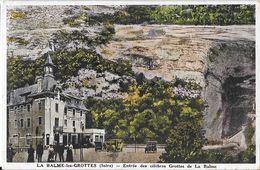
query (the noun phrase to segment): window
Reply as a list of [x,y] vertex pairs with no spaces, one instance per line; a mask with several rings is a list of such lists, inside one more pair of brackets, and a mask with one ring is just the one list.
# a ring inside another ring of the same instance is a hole
[[16,129],[18,125],[17,123],[17,120],[15,120],[14,125]]
[[23,112],[24,106],[22,104],[20,107],[20,111]]
[[30,112],[30,109],[31,107],[28,103],[27,108],[27,112]]
[[95,135],[95,142],[99,142],[99,136],[97,135]]
[[50,68],[52,67],[46,67],[44,68],[46,73],[50,73],[51,69]]
[[40,126],[42,123],[42,117],[39,117],[38,120]]
[[73,121],[73,127],[75,127],[75,121]]
[[21,128],[25,127],[24,126],[24,120],[22,119],[21,118],[20,123]]
[[31,123],[30,118],[27,118],[27,127],[30,127]]
[[42,103],[40,101],[38,104],[39,111],[43,110],[42,109]]
[[9,107],[9,111],[13,111],[13,107]]
[[56,103],[55,106],[55,111],[58,112],[59,110],[58,103]]
[[48,134],[46,134],[46,145],[50,145],[49,144],[50,135]]
[[75,117],[75,109],[73,109],[73,117]]
[[59,125],[59,118],[55,118],[55,127],[58,127]]
[[32,144],[32,135],[28,133],[27,135],[26,133],[26,144],[28,145]]
[[18,142],[19,134],[14,134],[13,136],[14,140],[13,143],[18,144]]
[[67,126],[67,120],[64,120],[64,126]]
[[80,111],[80,115],[82,118],[82,113],[84,112]]
[[65,107],[64,110],[64,115],[67,115],[67,107]]

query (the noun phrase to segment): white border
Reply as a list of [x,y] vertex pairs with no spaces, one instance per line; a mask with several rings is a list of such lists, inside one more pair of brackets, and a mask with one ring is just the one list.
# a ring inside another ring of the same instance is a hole
[[0,35],[0,51],[1,49],[0,55],[1,59],[0,66],[0,79],[2,83],[0,83],[0,105],[1,111],[0,115],[1,119],[0,120],[2,121],[0,124],[0,137],[2,137],[0,141],[0,163],[1,161],[0,166],[2,166],[1,164],[6,161],[6,140],[4,140],[6,137],[6,93],[6,82],[7,84],[6,73],[6,50],[3,49],[6,47],[5,42],[6,28],[5,21],[5,7],[4,2],[1,1],[1,12],[0,17],[1,15],[1,22],[0,20],[1,25],[0,30],[1,30]]
[[[212,165],[216,165],[218,169],[260,169],[260,149],[259,145],[260,137],[259,133],[260,133],[259,127],[260,123],[259,116],[259,105],[260,95],[259,80],[260,78],[259,71],[260,59],[259,61],[260,47],[259,43],[260,37],[260,30],[259,26],[260,20],[260,0],[199,0],[183,0],[185,1],[180,0],[170,1],[171,0],[163,1],[151,0],[139,1],[135,0],[123,1],[117,0],[119,1],[98,1],[87,1],[75,0],[67,1],[58,0],[54,1],[48,0],[37,1],[33,0],[20,0],[8,1],[4,0],[0,2],[1,8],[1,18],[0,49],[1,53],[0,72],[0,81],[1,79],[0,88],[0,120],[2,121],[0,124],[0,167],[4,164],[4,168],[9,169],[37,169],[36,164],[20,163],[6,163],[6,98],[7,81],[6,76],[6,66],[7,62],[6,57],[7,53],[6,34],[7,27],[6,26],[6,12],[7,6],[34,5],[183,5],[192,4],[196,5],[203,4],[256,4],[256,64],[256,133],[256,164],[210,164]],[[47,168],[50,169],[58,169],[56,168]],[[181,165],[188,165],[186,164],[178,164]],[[195,164],[198,165],[205,165],[203,164]],[[140,165],[137,162],[136,165]],[[108,169],[107,167],[102,169]],[[118,164],[114,164],[115,166]]]
[[255,62],[256,70],[255,69],[256,76],[256,127],[255,131],[256,137],[256,163],[258,167],[259,170],[260,168],[260,145],[260,133],[259,128],[260,124],[259,113],[260,109],[259,104],[260,98],[260,73],[260,67],[259,69],[260,63],[259,57],[260,53],[260,48],[259,44],[260,38],[260,27],[259,29],[260,23],[260,15],[259,17],[260,9],[260,1],[258,0],[256,4],[256,45],[255,43],[256,51],[256,58]]
[[[256,165],[248,164],[206,164],[208,163],[202,164],[187,164],[189,163],[181,164],[173,164],[175,163],[169,164],[165,164],[163,165],[167,165],[168,168],[145,168],[140,168],[141,163],[117,163],[113,163],[113,168],[100,168],[103,167],[99,165],[104,164],[102,163],[86,163],[86,164],[91,165],[89,167],[94,164],[98,168],[76,168],[78,167],[67,168],[47,167],[48,163],[44,163],[44,167],[43,168],[39,167],[37,168],[37,163],[7,163],[5,166],[6,169],[19,169],[24,170],[33,169],[42,169],[40,170],[47,169],[64,169],[81,170],[86,169],[101,170],[99,169],[106,170],[114,170],[112,169],[119,170],[130,170],[134,169],[139,170],[145,170],[149,169],[150,170],[181,170],[188,169],[192,170],[196,169],[198,170],[202,169],[211,170],[215,170],[216,168],[203,168],[205,164],[206,165],[216,166],[219,170],[225,170],[223,169],[234,170],[242,169],[245,170],[255,170],[260,168],[256,168]],[[128,165],[135,165],[138,167],[136,168],[123,168],[123,164]],[[174,165],[180,165],[184,167],[185,168],[169,168],[170,167]],[[78,165],[78,163],[64,163],[74,166],[74,165]],[[145,163],[144,164],[149,166],[155,164]],[[187,168],[188,165],[192,165],[192,168]],[[110,165],[111,163],[103,163],[105,164]],[[58,163],[52,163],[57,165]],[[81,163],[81,164],[85,164],[85,163]],[[119,167],[116,166],[118,165]],[[194,167],[196,166],[197,168]]]

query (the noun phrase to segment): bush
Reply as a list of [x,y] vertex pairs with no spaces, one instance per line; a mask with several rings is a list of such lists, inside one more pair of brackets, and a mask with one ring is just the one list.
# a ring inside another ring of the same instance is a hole
[[13,10],[11,12],[10,10],[10,15],[12,19],[16,19],[16,20],[25,18],[27,15],[25,12]]
[[253,144],[252,139],[254,135],[255,131],[254,127],[253,126],[253,120],[250,118],[248,118],[247,125],[245,131],[246,144],[248,145],[248,146]]

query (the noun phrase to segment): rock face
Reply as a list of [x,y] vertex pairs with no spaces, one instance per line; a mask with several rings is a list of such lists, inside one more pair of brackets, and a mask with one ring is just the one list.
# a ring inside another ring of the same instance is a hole
[[[121,58],[131,61],[134,72],[142,72],[147,78],[160,77],[168,81],[173,81],[177,78],[196,81],[203,87],[202,94],[208,106],[205,112],[205,123],[206,135],[209,140],[221,140],[221,138],[231,135],[239,129],[246,121],[248,112],[254,112],[253,107],[255,100],[255,26],[191,26],[169,25],[115,25],[115,34],[112,41],[108,44],[104,46],[97,46],[96,51],[104,57],[110,60],[114,60]],[[60,30],[67,31],[83,29],[84,26],[74,27],[70,27],[62,22],[65,17],[77,15],[83,12],[100,12],[104,10],[107,12],[113,12],[115,8],[101,8],[93,6],[88,8],[73,6],[32,6],[28,7],[11,7],[8,10],[8,37],[19,38],[20,43],[12,42],[8,43],[8,54],[16,56],[19,55],[24,57],[33,59],[40,56],[48,50],[48,42],[52,34]],[[98,96],[107,98],[114,97],[123,97],[124,95],[119,93],[118,88],[119,82],[125,78],[119,77],[110,73],[105,73],[100,75],[95,72],[96,71],[81,69],[78,77],[72,77],[67,83],[72,85],[66,90],[75,93],[82,93],[83,96]],[[73,87],[73,83],[80,86],[80,91]],[[11,17],[13,12],[15,17]]]
[[203,88],[202,94],[208,106],[205,112],[205,123],[206,135],[209,140],[219,140],[233,134],[247,121],[247,114],[253,111],[253,106],[255,102],[255,51],[254,26],[224,26],[218,27],[163,25],[148,25],[144,26],[138,25],[118,25],[116,28],[116,34],[113,41],[106,46],[96,48],[104,58],[113,59],[122,58],[132,61],[135,72],[143,72],[148,79],[157,76],[169,81],[179,78],[189,80],[194,80],[200,84]]
[[94,70],[85,69],[81,69],[78,74],[80,75],[76,77],[72,77],[65,83],[68,87],[66,88],[66,92],[74,94],[80,95],[85,98],[89,97],[93,97],[103,99],[119,98],[123,98],[127,95],[125,93],[121,92],[120,87],[120,83],[124,82],[125,81],[133,81],[133,78],[126,76],[120,76],[106,71],[106,72],[102,73],[98,73]]
[[255,96],[255,46],[254,42],[248,41],[244,42],[238,41],[224,41],[216,43],[214,47],[211,48],[212,53],[208,55],[210,61],[208,63],[208,70],[205,75],[206,84],[204,92],[204,97],[208,104],[206,119],[207,133],[208,138],[213,139],[219,139],[231,135],[237,131],[242,125],[246,123],[248,113],[254,112]]
[[91,33],[95,32],[98,29],[95,27],[89,27],[81,23],[79,26],[71,26],[67,24],[64,24],[64,19],[79,16],[79,22],[83,23],[84,18],[82,14],[86,13],[90,15],[94,14],[105,13],[112,13],[119,9],[112,6],[65,6],[67,5],[59,6],[60,5],[47,6],[41,5],[43,6],[8,6],[7,13],[7,27],[8,31],[6,36],[14,40],[8,43],[8,56],[22,56],[31,59],[35,59],[43,54],[49,50],[49,42],[55,32],[60,31],[65,31],[70,32],[76,30],[80,30],[84,29]]

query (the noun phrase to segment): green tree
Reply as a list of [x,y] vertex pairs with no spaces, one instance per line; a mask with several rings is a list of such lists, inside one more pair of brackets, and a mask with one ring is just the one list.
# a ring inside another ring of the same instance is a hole
[[250,118],[248,118],[247,125],[245,130],[245,134],[246,144],[249,146],[253,144],[252,139],[254,135],[255,131],[255,130],[253,126],[253,120]]
[[[204,143],[204,138],[201,131],[201,127],[200,120],[194,119],[196,120],[189,120],[178,122],[173,128],[170,132],[170,134],[168,137],[167,141],[167,145],[165,149],[166,153],[163,153],[161,157],[162,162],[166,162],[185,163],[191,163],[200,162],[203,154],[202,147]],[[191,117],[187,117],[188,120]]]
[[243,154],[242,159],[243,159],[242,162],[247,163],[255,163],[256,161],[255,146],[256,145],[250,145]]

